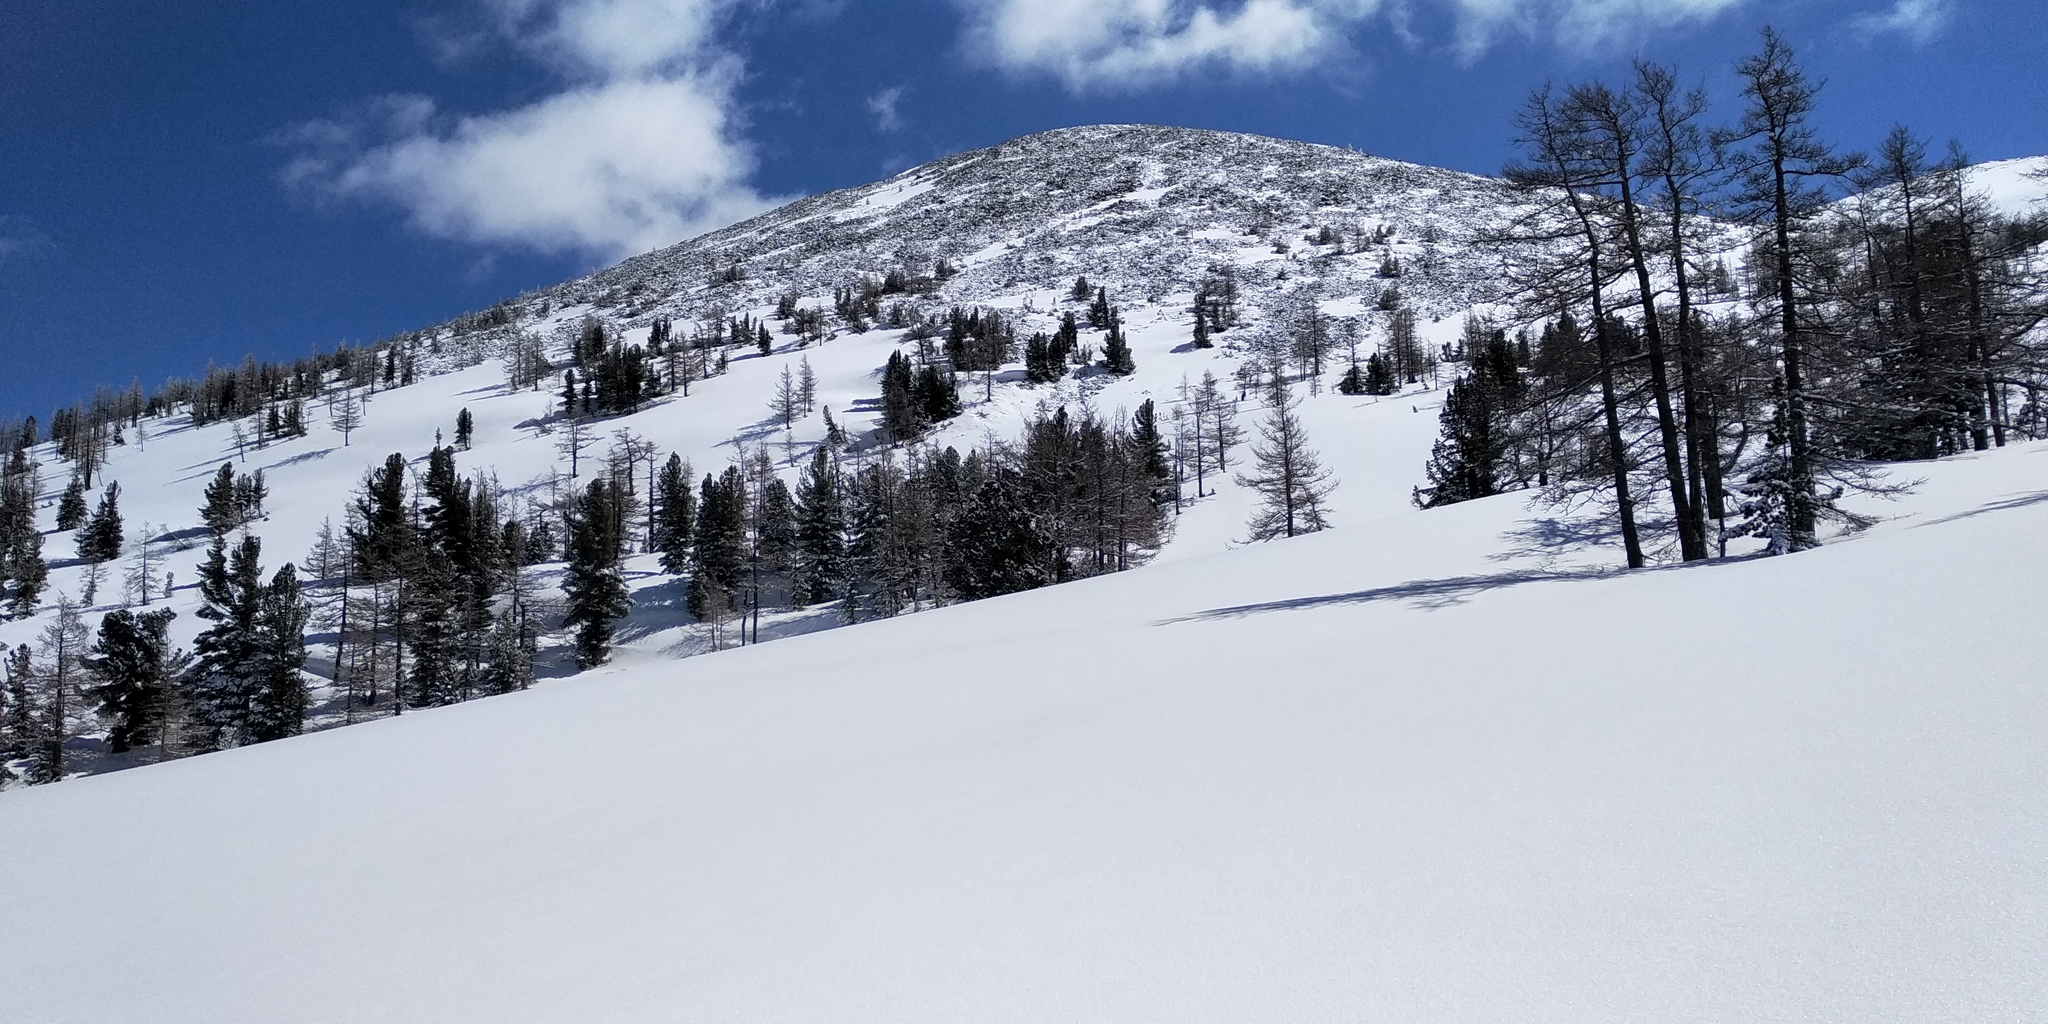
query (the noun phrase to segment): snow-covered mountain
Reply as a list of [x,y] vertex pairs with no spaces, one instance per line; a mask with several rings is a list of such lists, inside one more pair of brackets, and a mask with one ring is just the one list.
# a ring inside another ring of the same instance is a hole
[[[758,647],[715,651],[684,608],[683,585],[646,553],[628,559],[632,606],[611,665],[578,674],[551,633],[534,690],[362,723],[333,687],[316,685],[309,736],[0,795],[0,1020],[1298,1020],[2023,1019],[2041,1001],[2036,966],[2048,954],[2044,702],[2035,667],[2048,453],[2042,442],[1892,472],[1920,486],[1897,502],[1853,498],[1875,528],[1802,556],[1621,572],[1604,521],[1512,494],[1424,512],[1413,508],[1442,393],[1427,380],[1383,399],[1303,389],[1302,424],[1336,477],[1331,532],[1271,545],[1243,544],[1252,494],[1224,473],[1184,505],[1154,563],[1126,573],[846,628],[836,607],[770,612]],[[1465,311],[1490,308],[1500,256],[1471,243],[1509,199],[1501,182],[1314,145],[1188,129],[1100,125],[1042,133],[815,198],[418,334],[416,382],[377,391],[345,442],[314,403],[311,434],[252,446],[234,424],[149,417],[113,448],[100,479],[120,481],[131,546],[86,618],[114,609],[142,526],[175,578],[173,638],[192,640],[202,488],[222,463],[267,473],[264,566],[300,559],[366,473],[395,451],[417,465],[468,410],[476,437],[456,462],[518,503],[570,487],[556,379],[514,388],[501,359],[531,337],[556,361],[589,316],[640,342],[655,323],[749,316],[777,326],[768,354],[734,348],[727,373],[595,425],[585,467],[630,439],[688,458],[699,476],[762,450],[791,478],[833,418],[874,458],[880,367],[915,342],[885,323],[807,343],[769,317],[786,295],[815,310],[864,278],[953,270],[934,293],[891,296],[931,315],[957,305],[996,308],[1028,334],[1077,309],[1075,275],[1106,288],[1122,312],[1138,369],[1032,384],[1013,366],[963,387],[964,410],[919,443],[970,450],[1014,438],[1030,417],[1062,405],[1120,418],[1149,399],[1167,416],[1205,373],[1229,383],[1312,307],[1368,351],[1388,329],[1380,293],[1397,284],[1430,344],[1456,339]],[[80,597],[87,572],[49,508],[66,468],[45,443],[41,518],[53,592]],[[1190,345],[1194,289],[1227,270],[1244,319],[1205,350]],[[2011,212],[2038,201],[2037,160],[1980,167],[1975,183]],[[783,373],[810,366],[820,407],[785,429],[769,410]],[[81,770],[123,768],[89,728],[70,747]],[[32,644],[53,615],[0,622],[0,645]],[[314,632],[311,672],[329,677],[332,635]]]
[[[1507,191],[1497,179],[1394,161],[1340,148],[1234,133],[1168,127],[1112,125],[1051,130],[935,161],[872,184],[822,194],[543,292],[556,303],[595,303],[629,319],[770,305],[782,290],[817,295],[896,268],[924,274],[943,258],[961,271],[944,293],[951,301],[1009,303],[1036,290],[1060,290],[1082,272],[1124,300],[1156,302],[1191,290],[1213,267],[1232,266],[1255,289],[1290,280],[1320,280],[1332,294],[1376,293],[1383,245],[1354,257],[1360,238],[1384,227],[1418,272],[1402,288],[1426,312],[1441,314],[1479,302],[1499,271],[1498,257],[1469,244],[1475,231],[1499,213]],[[710,277],[737,265],[749,276],[737,285],[708,286]],[[1326,227],[1337,233],[1336,243],[1313,241]]]

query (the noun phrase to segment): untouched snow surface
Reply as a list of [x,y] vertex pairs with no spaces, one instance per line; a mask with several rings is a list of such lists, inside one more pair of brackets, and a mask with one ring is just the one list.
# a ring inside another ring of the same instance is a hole
[[2022,1021],[2048,1007],[2048,706],[2039,653],[2048,543],[2048,445],[1910,467],[1926,483],[1870,532],[1799,556],[1623,573],[1569,524],[1536,517],[1517,496],[1382,516],[1311,537],[1168,562],[1116,576],[680,661],[636,660],[519,694],[0,797],[0,1021],[476,1021]]

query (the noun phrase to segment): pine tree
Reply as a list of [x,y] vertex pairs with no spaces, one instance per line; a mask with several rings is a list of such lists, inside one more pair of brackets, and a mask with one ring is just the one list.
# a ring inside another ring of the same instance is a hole
[[177,710],[176,677],[183,668],[184,652],[174,652],[168,638],[168,625],[177,613],[167,608],[138,615],[122,608],[103,617],[89,666],[100,682],[89,694],[102,721],[106,723],[109,749],[118,754],[153,741],[164,744],[168,727]]
[[77,545],[79,556],[89,562],[100,563],[119,558],[124,545],[123,523],[118,504],[120,486],[118,482],[108,482],[95,511],[78,534]]
[[1522,405],[1524,388],[1511,346],[1496,332],[1483,350],[1470,353],[1471,372],[1453,384],[1440,411],[1440,435],[1425,468],[1431,487],[1417,490],[1416,501],[1422,507],[1436,507],[1502,493],[1508,482],[1502,478],[1509,462],[1510,420]]
[[811,605],[831,600],[842,591],[845,581],[845,512],[837,470],[823,446],[814,451],[812,460],[800,476],[795,498],[795,564],[792,585],[792,600],[799,605]]
[[563,621],[576,629],[575,647],[578,665],[588,669],[609,659],[616,621],[626,616],[631,604],[619,558],[621,540],[616,529],[612,488],[603,478],[591,481],[569,521],[569,552],[563,587],[569,605]]
[[730,599],[740,591],[747,563],[745,484],[738,467],[729,467],[722,475],[715,479],[707,475],[702,484],[692,551],[693,574],[687,600],[692,615],[701,620],[730,611]]
[[1298,416],[1299,399],[1291,396],[1284,377],[1275,373],[1268,394],[1268,417],[1260,426],[1261,439],[1253,445],[1253,472],[1236,477],[1239,484],[1257,489],[1261,500],[1248,526],[1249,540],[1261,541],[1319,531],[1328,528],[1328,495],[1336,486],[1311,448]]
[[203,504],[199,512],[202,522],[217,537],[222,537],[243,524],[242,508],[237,499],[235,470],[232,463],[223,463],[203,492]]
[[1104,365],[1112,374],[1125,375],[1135,372],[1135,361],[1123,331],[1120,313],[1112,308],[1107,315],[1107,331],[1104,343]]
[[0,480],[0,580],[10,581],[9,611],[15,616],[33,615],[47,582],[48,568],[42,556],[42,536],[36,526],[34,504],[34,474],[24,470],[10,473]]
[[457,414],[454,440],[455,446],[466,451],[472,447],[474,427],[473,416],[465,406]]
[[82,477],[74,476],[67,485],[57,505],[55,525],[59,531],[75,530],[86,524],[88,513],[88,507],[85,498],[85,487]]
[[952,520],[948,530],[949,554],[945,572],[946,581],[962,599],[973,600],[1032,589],[1054,582],[1055,576],[1046,569],[1055,561],[1057,542],[1024,503],[1022,480],[1015,470],[997,469]]
[[662,571],[672,574],[681,574],[688,566],[688,555],[695,524],[695,497],[690,480],[692,468],[679,455],[672,453],[662,469],[654,488],[654,511],[655,521],[653,550],[659,553]]
[[194,641],[194,659],[182,677],[198,743],[202,749],[218,749],[252,743],[250,724],[264,653],[257,622],[261,610],[260,543],[254,536],[244,535],[229,556],[224,539],[217,536],[199,570],[199,591],[204,603],[196,614],[210,624]]

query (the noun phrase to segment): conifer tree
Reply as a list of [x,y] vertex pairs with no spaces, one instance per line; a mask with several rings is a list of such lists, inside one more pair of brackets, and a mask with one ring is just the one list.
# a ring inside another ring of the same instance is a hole
[[845,581],[845,513],[838,473],[825,447],[814,450],[811,462],[800,475],[795,498],[795,563],[792,584],[792,600],[799,605],[811,605],[831,600],[842,591]]
[[73,476],[63,493],[57,505],[55,525],[59,531],[75,530],[86,524],[88,513],[88,507],[85,498],[85,488],[82,477]]
[[730,598],[740,592],[747,564],[745,483],[738,467],[729,467],[719,478],[705,477],[698,506],[692,550],[693,575],[688,595],[689,611],[700,620],[731,611]]
[[78,535],[77,544],[80,557],[92,563],[102,563],[120,557],[124,544],[123,520],[118,505],[120,486],[118,482],[109,482],[103,492],[97,507]]
[[168,625],[177,613],[167,608],[138,615],[123,608],[109,613],[102,619],[89,666],[100,682],[89,694],[102,721],[106,723],[109,749],[118,754],[153,741],[164,744],[168,727],[176,712],[177,696],[175,680],[185,664],[183,652],[174,651],[168,638]]
[[1021,476],[1014,470],[1000,467],[991,474],[953,519],[948,532],[949,554],[945,572],[948,585],[965,600],[975,600],[1044,586],[1055,581],[1047,567],[1055,561],[1057,543],[1025,505]]
[[1257,489],[1261,499],[1248,526],[1249,540],[1260,541],[1319,531],[1328,528],[1328,495],[1336,486],[1312,449],[1298,417],[1299,399],[1291,395],[1283,375],[1275,373],[1268,392],[1268,418],[1261,424],[1259,441],[1253,445],[1253,470],[1236,478],[1239,484]]
[[232,463],[223,463],[203,492],[203,504],[200,510],[201,521],[217,537],[221,537],[243,524],[241,505],[237,500],[235,471]]
[[563,621],[576,629],[575,647],[578,665],[587,669],[609,659],[616,621],[626,615],[631,605],[620,562],[621,539],[617,532],[612,487],[602,478],[593,480],[583,494],[569,523],[569,553],[563,588],[569,604]]
[[655,523],[653,549],[660,554],[660,562],[663,572],[680,575],[688,566],[688,555],[695,524],[695,498],[690,480],[692,468],[677,454],[672,453],[657,478],[653,494]]
[[1120,313],[1112,308],[1107,315],[1107,331],[1104,343],[1104,365],[1112,374],[1125,375],[1135,372],[1135,361],[1123,331]]
[[1470,372],[1452,385],[1440,413],[1440,434],[1425,469],[1431,486],[1416,492],[1416,503],[1422,507],[1436,507],[1501,493],[1508,484],[1503,478],[1509,460],[1510,420],[1522,403],[1524,388],[1510,345],[1497,332],[1482,351],[1470,353]]
[[16,616],[27,616],[35,611],[47,582],[48,568],[42,556],[42,538],[35,521],[34,498],[34,474],[25,470],[11,473],[0,479],[0,580],[12,584],[8,602],[9,611]]
[[455,446],[466,451],[472,447],[474,427],[473,415],[465,407],[459,410],[456,420],[454,440]]
[[35,742],[30,748],[26,778],[32,785],[58,781],[65,775],[66,745],[74,730],[74,719],[89,676],[85,663],[91,634],[76,603],[60,595],[56,616],[39,635],[36,651],[43,664],[32,667],[32,712],[37,720]]

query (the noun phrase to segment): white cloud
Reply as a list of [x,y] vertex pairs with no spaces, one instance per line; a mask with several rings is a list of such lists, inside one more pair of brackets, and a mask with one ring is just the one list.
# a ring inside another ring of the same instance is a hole
[[1889,11],[1861,15],[1852,22],[1853,28],[1866,37],[1887,33],[1897,33],[1916,44],[1924,44],[1932,40],[1947,24],[1951,11],[1949,0],[1897,0]]
[[501,34],[566,77],[564,89],[521,108],[466,116],[447,116],[424,96],[385,97],[356,119],[299,125],[286,140],[301,152],[285,171],[287,181],[329,196],[390,202],[405,210],[414,226],[426,233],[473,243],[572,252],[612,259],[675,242],[759,212],[772,202],[746,184],[753,167],[752,154],[735,129],[731,88],[736,64],[711,43],[715,0],[486,0]]
[[[1278,75],[1306,71],[1348,52],[1348,34],[1374,21],[1385,21],[1387,31],[1409,42],[1410,6],[1434,4],[1449,8],[1457,24],[1454,48],[1465,59],[1476,58],[1507,32],[1551,41],[1570,50],[1600,49],[1633,44],[1646,32],[1712,18],[1749,0],[1390,0],[1246,0],[1227,6],[1177,0],[960,0],[968,10],[968,44],[1010,70],[1051,73],[1074,91],[1150,86],[1205,69]],[[1938,3],[1942,0],[1900,0],[1904,3]]]
[[890,133],[900,131],[903,126],[898,107],[904,91],[902,86],[887,88],[864,101],[868,109],[876,118],[879,130]]
[[1478,58],[1502,33],[1511,32],[1533,38],[1549,37],[1570,50],[1598,50],[1636,45],[1650,32],[1667,29],[1688,22],[1705,21],[1745,4],[1748,0],[1452,0],[1458,16],[1457,50],[1467,60]]
[[1332,4],[1324,0],[1249,0],[1229,9],[1172,0],[981,0],[969,8],[970,43],[1014,70],[1050,71],[1075,90],[1152,84],[1205,68],[1265,73],[1297,70],[1319,62],[1338,39],[1336,20],[1366,16],[1378,5],[1372,0]]

